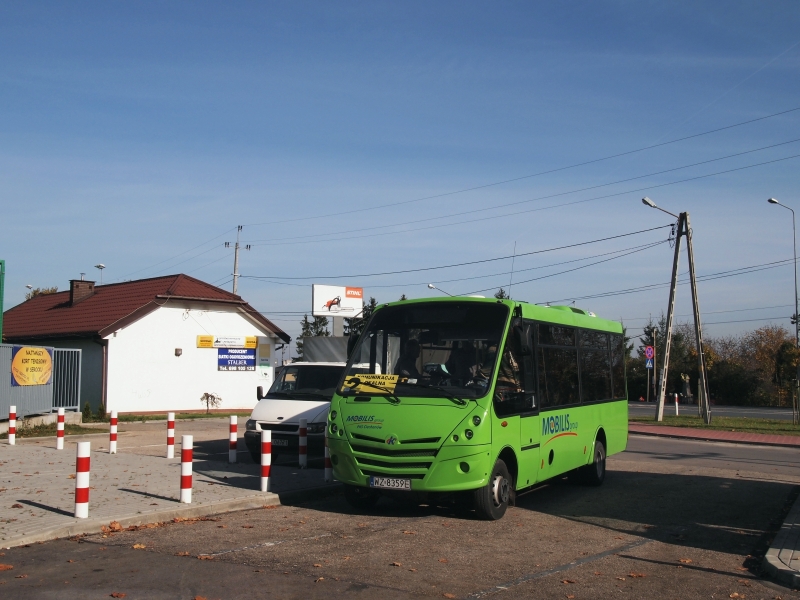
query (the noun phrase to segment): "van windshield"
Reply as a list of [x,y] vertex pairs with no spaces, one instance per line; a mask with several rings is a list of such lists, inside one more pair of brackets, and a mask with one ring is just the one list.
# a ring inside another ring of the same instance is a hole
[[[445,393],[457,398],[479,398],[487,393],[494,369],[498,345],[502,338],[509,313],[508,306],[498,303],[462,302],[438,302],[412,303],[391,306],[379,310],[374,314],[350,358],[341,392],[369,395],[439,397]],[[348,385],[349,378],[365,373],[387,375],[385,379],[361,377],[362,383],[355,386]],[[374,387],[366,381],[378,384],[382,381],[390,382],[389,386]],[[438,388],[440,393],[432,390],[431,386]]]
[[328,365],[286,365],[281,371],[267,393],[267,397],[286,398],[315,401],[331,399],[344,370],[344,366]]

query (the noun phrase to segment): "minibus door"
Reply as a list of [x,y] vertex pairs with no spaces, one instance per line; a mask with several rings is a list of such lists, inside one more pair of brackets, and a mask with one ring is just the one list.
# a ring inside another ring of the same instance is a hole
[[540,444],[539,409],[535,391],[535,381],[531,322],[524,321],[520,332],[519,329],[521,353],[522,370],[524,389],[520,413],[520,451],[518,480],[515,484],[518,490],[536,484],[539,468]]

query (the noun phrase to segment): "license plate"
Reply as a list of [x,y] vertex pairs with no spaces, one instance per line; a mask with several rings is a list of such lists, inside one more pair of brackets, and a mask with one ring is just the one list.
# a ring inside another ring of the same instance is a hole
[[411,480],[398,478],[380,477],[371,476],[369,482],[370,487],[375,488],[392,489],[407,490],[411,491]]
[[285,439],[273,439],[272,441],[272,445],[277,446],[289,447],[288,446],[289,444],[289,440]]

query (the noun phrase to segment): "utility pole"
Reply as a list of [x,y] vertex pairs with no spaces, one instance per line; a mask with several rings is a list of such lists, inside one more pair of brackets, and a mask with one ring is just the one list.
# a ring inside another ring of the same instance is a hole
[[[237,295],[238,285],[238,279],[240,275],[238,270],[239,256],[240,245],[239,240],[243,226],[239,225],[237,228],[237,237],[234,248],[234,256],[233,279],[233,293]],[[249,244],[244,247],[245,250],[250,250],[251,246]],[[225,242],[225,247],[230,248],[230,242]]]
[[706,375],[706,365],[702,337],[699,302],[697,292],[691,228],[688,212],[683,212],[678,215],[678,220],[675,241],[675,248],[666,327],[665,349],[657,394],[658,403],[656,417],[657,421],[663,421],[663,415],[668,373],[674,318],[674,312],[680,256],[681,241],[682,237],[686,236],[692,301],[699,376],[698,383],[698,411],[707,425],[711,422],[708,387]]
[[699,373],[698,386],[698,410],[706,424],[710,424],[711,420],[708,385],[706,374],[706,364],[702,336],[699,301],[697,292],[691,228],[688,212],[682,212],[678,216],[656,206],[654,202],[648,198],[643,198],[642,203],[678,218],[676,229],[674,258],[667,317],[666,330],[665,349],[657,394],[657,400],[656,421],[663,421],[663,415],[673,328],[674,312],[680,256],[681,238],[686,237],[693,311],[696,347],[698,358],[698,369]]
[[2,343],[3,319],[3,312],[4,290],[5,264],[5,260],[0,260],[0,343]]

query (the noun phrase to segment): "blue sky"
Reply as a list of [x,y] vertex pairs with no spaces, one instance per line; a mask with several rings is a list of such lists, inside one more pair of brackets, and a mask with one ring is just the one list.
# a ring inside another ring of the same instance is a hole
[[[509,285],[512,259],[418,273],[341,279],[336,276],[426,268],[536,251],[666,225],[672,219],[640,204],[644,194],[672,212],[691,211],[699,276],[792,258],[791,213],[765,203],[770,196],[800,208],[800,111],[612,159],[532,177],[520,178],[800,108],[800,4],[789,2],[338,3],[0,3],[0,258],[6,259],[6,308],[23,301],[26,284],[64,288],[82,272],[96,279],[95,263],[105,263],[104,283],[181,272],[230,288],[233,258],[222,242],[234,240],[237,224],[252,249],[241,254],[239,293],[294,336],[311,302],[311,282],[359,285],[380,301],[429,296],[428,281],[453,294]],[[664,229],[595,244],[516,258],[514,280],[522,281],[638,249],[608,262],[512,287],[512,296],[534,302],[574,298],[669,281],[672,251],[667,242],[645,250],[637,247],[667,239]],[[790,263],[744,275],[703,281],[698,287],[708,337],[739,333],[791,314],[794,282]],[[644,292],[577,300],[578,305],[635,327],[666,309],[668,290],[663,287]],[[685,287],[678,297],[678,315],[691,312]],[[517,181],[454,194],[458,191],[513,179]]]

